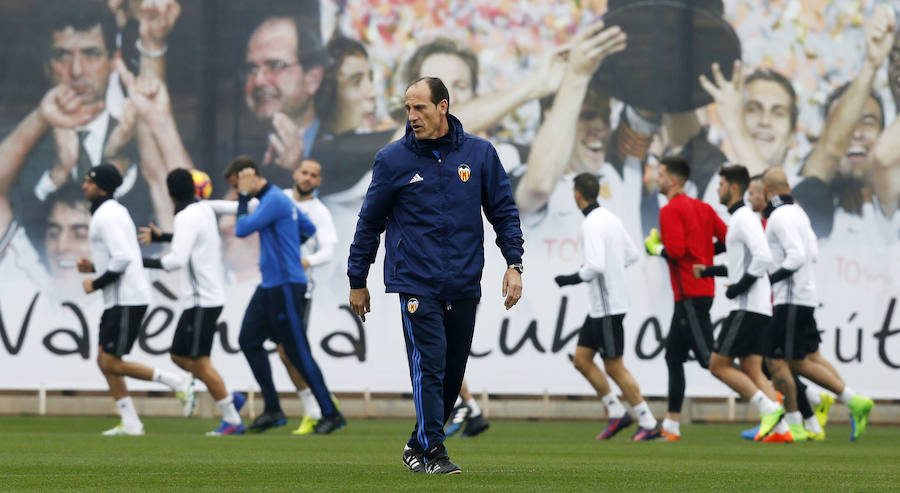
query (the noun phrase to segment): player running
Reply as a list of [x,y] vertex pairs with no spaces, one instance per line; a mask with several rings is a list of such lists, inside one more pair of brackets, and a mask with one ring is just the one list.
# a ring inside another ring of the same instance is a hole
[[170,352],[172,360],[180,367],[190,372],[205,383],[223,417],[221,425],[206,435],[223,435],[244,434],[244,427],[239,412],[246,398],[240,393],[229,394],[220,375],[210,361],[210,354],[218,318],[222,311],[225,299],[222,244],[214,211],[206,204],[196,199],[194,181],[190,171],[179,167],[167,175],[167,188],[175,206],[174,233],[164,233],[151,223],[149,227],[141,227],[139,237],[142,243],[159,242],[171,242],[170,252],[160,258],[143,258],[144,267],[169,271],[180,270],[183,311],[178,321]]
[[624,341],[623,321],[628,308],[627,288],[625,284],[625,268],[638,261],[638,252],[620,219],[597,203],[600,187],[598,178],[592,173],[581,173],[574,178],[574,196],[576,204],[585,216],[581,226],[582,248],[585,261],[578,273],[558,276],[554,279],[560,287],[588,281],[591,301],[590,311],[580,331],[573,363],[593,387],[606,406],[610,420],[605,430],[595,438],[599,440],[609,439],[633,423],[633,418],[626,410],[610,387],[606,377],[593,360],[598,351],[603,361],[605,370],[621,389],[625,398],[637,413],[639,427],[632,437],[634,441],[651,440],[660,436],[657,422],[641,394],[637,383],[623,363]]

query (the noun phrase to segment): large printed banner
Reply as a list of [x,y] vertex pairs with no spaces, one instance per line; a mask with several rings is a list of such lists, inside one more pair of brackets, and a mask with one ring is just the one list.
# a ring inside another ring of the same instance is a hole
[[[741,121],[763,161],[784,168],[820,239],[814,270],[820,305],[816,310],[823,354],[855,390],[877,398],[900,398],[900,218],[893,162],[874,159],[879,140],[898,130],[894,117],[900,96],[900,41],[880,47],[866,42],[867,23],[887,14],[872,1],[768,2],[729,0],[707,12],[736,33],[746,74],[760,67],[784,75],[787,87],[773,77],[744,85],[741,115],[729,115],[724,100],[685,113],[642,116],[652,125],[635,124],[634,109],[606,93],[612,72],[596,77],[581,101],[581,113],[570,115],[573,132],[556,134],[550,147],[540,137],[555,102],[572,96],[565,89],[575,55],[551,56],[617,4],[612,2],[378,1],[374,2],[312,1],[221,2],[215,13],[206,10],[216,2],[180,2],[180,15],[146,30],[154,13],[135,2],[70,1],[54,15],[35,3],[0,0],[0,29],[11,34],[0,47],[0,63],[18,70],[0,70],[0,137],[4,137],[0,173],[0,389],[106,389],[96,363],[102,296],[84,294],[74,262],[90,254],[87,234],[90,212],[74,179],[82,152],[96,165],[115,142],[126,181],[116,194],[139,226],[151,221],[171,229],[172,209],[161,177],[175,164],[155,161],[142,148],[141,132],[128,132],[130,104],[111,59],[120,56],[135,73],[150,58],[162,63],[179,140],[156,142],[164,150],[184,146],[193,165],[214,177],[213,198],[234,199],[220,173],[229,160],[242,152],[259,160],[267,177],[279,187],[292,188],[292,173],[304,156],[321,162],[324,181],[317,194],[333,215],[339,238],[333,260],[310,273],[314,283],[308,338],[329,386],[336,391],[409,392],[409,378],[397,295],[382,293],[383,248],[368,277],[373,309],[363,324],[348,308],[347,256],[376,151],[398,135],[403,124],[402,97],[406,82],[422,75],[439,75],[451,90],[451,110],[468,130],[492,140],[507,170],[521,211],[525,250],[524,298],[511,311],[504,310],[500,284],[506,265],[485,222],[483,291],[467,375],[471,391],[501,394],[592,394],[592,389],[570,363],[588,307],[587,286],[556,287],[554,276],[576,272],[581,263],[580,213],[572,196],[572,179],[577,171],[594,171],[601,180],[600,204],[618,214],[639,246],[666,200],[656,192],[655,169],[661,155],[683,154],[695,170],[687,189],[728,217],[716,194],[718,168],[729,162],[748,162],[728,125]],[[674,305],[665,261],[646,256],[627,270],[630,310],[625,319],[625,361],[646,395],[666,395],[667,381],[663,344]],[[231,389],[252,390],[255,382],[237,344],[244,308],[259,282],[257,238],[235,239],[232,216],[220,216],[227,296],[211,358]],[[865,55],[880,50],[869,103],[859,106],[860,121],[846,149],[830,169],[810,160],[827,119],[828,94],[863,71]],[[148,270],[155,295],[129,359],[165,369],[175,368],[167,353],[181,309],[177,275]],[[49,91],[68,84],[86,104],[93,95],[104,107],[90,123],[71,128],[50,117],[43,128],[28,126],[47,109]],[[687,364],[687,394],[724,397],[732,392],[692,361]],[[80,48],[58,46],[67,21],[94,4],[108,10],[110,21],[79,20],[74,32],[86,32]],[[731,307],[719,280],[712,316],[717,329]],[[539,176],[550,177],[551,193],[538,199],[526,189]],[[293,389],[275,352],[271,362],[279,390]],[[563,170],[548,174],[545,166],[559,155],[569,156]],[[634,132],[646,134],[650,146],[633,153]],[[157,384],[128,380],[132,389],[159,389]],[[166,250],[153,245],[143,255],[156,257]],[[36,138],[26,138],[28,128],[38,128]],[[152,47],[167,46],[161,57]]]

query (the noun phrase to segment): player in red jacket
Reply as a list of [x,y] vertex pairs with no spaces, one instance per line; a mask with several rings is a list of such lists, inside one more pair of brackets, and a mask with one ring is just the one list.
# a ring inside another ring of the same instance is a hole
[[694,356],[703,368],[707,368],[713,343],[712,326],[709,313],[713,301],[715,286],[713,278],[694,278],[693,264],[712,265],[714,254],[724,250],[727,227],[711,207],[703,201],[687,196],[683,190],[690,173],[688,161],[680,157],[663,158],[659,168],[659,190],[668,198],[668,204],[660,210],[660,231],[652,230],[645,241],[647,253],[665,258],[668,264],[675,303],[672,320],[666,343],[666,360],[669,378],[668,411],[663,424],[663,435],[668,441],[680,440],[679,419],[685,391],[684,363],[687,359],[688,351],[693,351]]

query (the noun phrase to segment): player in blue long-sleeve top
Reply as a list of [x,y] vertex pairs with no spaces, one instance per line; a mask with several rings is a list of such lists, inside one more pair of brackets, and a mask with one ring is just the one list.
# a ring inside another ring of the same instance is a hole
[[[260,432],[272,427],[286,424],[286,418],[281,408],[273,380],[267,351],[263,347],[263,342],[270,338],[283,345],[287,356],[308,383],[322,410],[323,417],[315,427],[315,433],[329,433],[344,426],[345,420],[334,404],[321,372],[310,351],[310,346],[302,323],[307,282],[300,256],[300,244],[315,233],[315,226],[278,187],[271,184],[259,174],[259,166],[251,159],[242,155],[231,162],[225,172],[225,177],[239,193],[238,208],[235,234],[241,238],[259,232],[260,242],[260,266],[262,281],[250,301],[243,320],[238,341],[261,389],[265,404],[264,413],[257,418],[249,428]],[[248,213],[250,200],[255,197],[260,202],[252,213]]]

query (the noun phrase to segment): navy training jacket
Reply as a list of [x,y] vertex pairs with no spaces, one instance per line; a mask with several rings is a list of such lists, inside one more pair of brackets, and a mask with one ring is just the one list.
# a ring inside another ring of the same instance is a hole
[[351,288],[364,288],[370,266],[375,260],[381,234],[386,228],[384,276],[386,292],[402,292],[445,300],[481,298],[480,284],[484,262],[484,232],[482,210],[497,234],[496,242],[508,264],[522,262],[523,242],[518,211],[514,201],[508,177],[492,144],[484,139],[465,133],[458,119],[447,113],[450,128],[450,145],[437,156],[417,140],[408,122],[405,136],[387,145],[376,154],[371,181],[361,210],[348,261],[348,272]]

